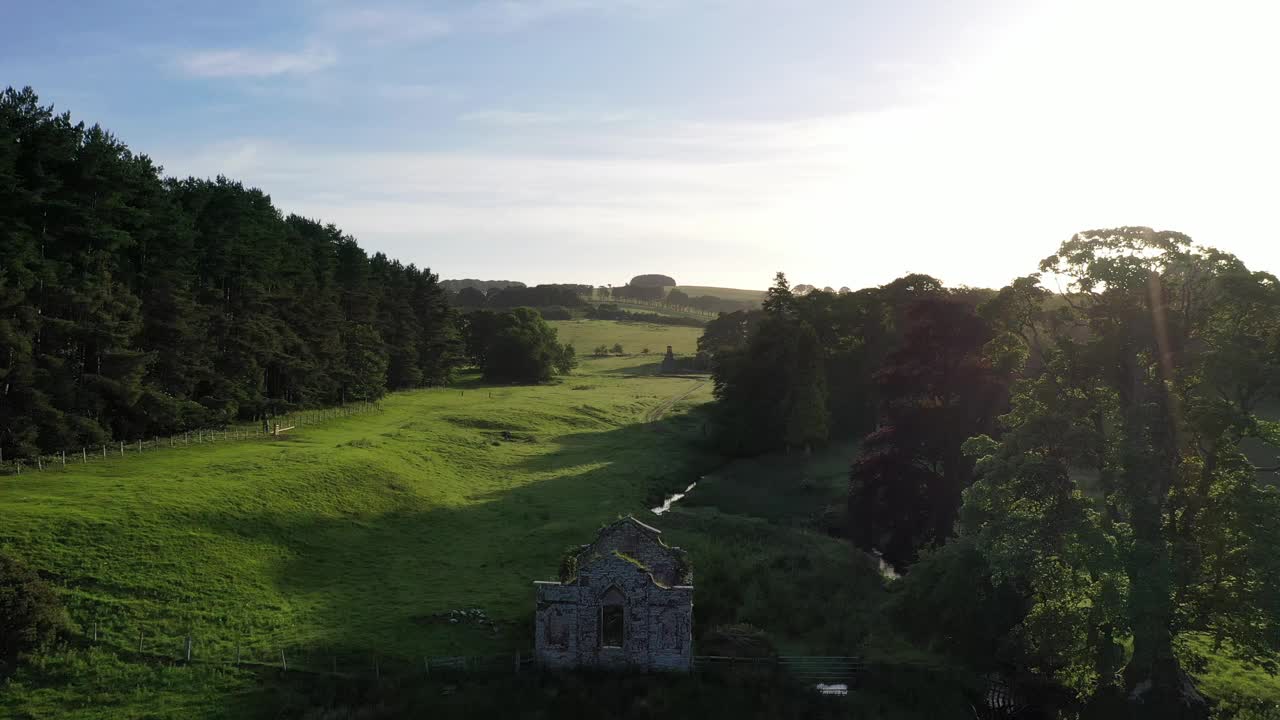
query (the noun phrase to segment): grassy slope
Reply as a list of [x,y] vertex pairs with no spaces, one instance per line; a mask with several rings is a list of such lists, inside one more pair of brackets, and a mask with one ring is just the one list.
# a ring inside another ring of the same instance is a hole
[[[574,376],[549,386],[488,388],[469,377],[452,390],[405,393],[389,397],[382,412],[305,428],[288,440],[246,442],[148,454],[54,473],[0,479],[0,547],[32,563],[58,584],[83,632],[99,622],[100,649],[68,649],[41,659],[0,692],[0,718],[245,717],[261,707],[260,677],[247,670],[130,662],[138,626],[146,628],[148,647],[176,654],[186,628],[197,637],[196,657],[231,657],[239,630],[247,630],[244,655],[273,661],[281,645],[288,646],[292,664],[341,654],[344,664],[380,656],[495,652],[528,646],[529,581],[553,576],[563,547],[588,539],[597,525],[625,512],[643,513],[659,487],[682,486],[712,461],[688,441],[699,436],[700,419],[685,412],[710,398],[700,378],[655,378],[656,358],[586,358]],[[742,621],[765,627],[785,652],[844,654],[869,641],[900,650],[876,624],[875,606],[885,591],[872,565],[823,530],[839,518],[850,446],[807,457],[794,456],[735,462],[708,475],[672,513],[650,521],[665,530],[668,541],[689,548],[695,564],[699,628]],[[597,321],[554,322],[580,349],[620,342],[629,349],[694,346],[698,329]],[[1276,679],[1217,661],[1202,678],[1214,695],[1280,696]],[[479,606],[499,621],[501,632],[438,621],[432,614]],[[682,395],[665,420],[650,422],[655,412]]]
[[[686,484],[713,460],[688,444],[702,422],[684,411],[711,396],[704,377],[653,377],[650,358],[636,357],[585,359],[576,374],[552,385],[487,387],[470,377],[449,390],[406,392],[386,398],[383,411],[307,427],[285,439],[236,442],[160,451],[39,474],[0,478],[0,547],[37,568],[56,584],[82,634],[97,623],[102,645],[122,653],[136,649],[138,628],[145,629],[148,648],[176,654],[187,629],[196,637],[196,656],[231,658],[242,631],[244,657],[275,660],[283,645],[298,663],[308,656],[370,657],[489,653],[524,648],[532,580],[554,577],[563,549],[590,537],[596,527],[622,513],[641,512],[663,488]],[[94,676],[79,671],[91,656],[73,652],[37,667],[45,681],[71,685],[65,698],[28,684],[10,688],[33,716],[62,716],[68,702],[93,692]],[[697,329],[598,322],[561,324],[565,334],[586,345],[612,341],[655,347],[692,345]],[[482,608],[499,623],[500,633],[471,623],[453,624],[434,616],[461,608]],[[165,679],[165,687],[208,687],[208,678]],[[676,397],[668,418],[651,422]],[[59,711],[38,712],[47,703]]]
[[759,290],[713,287],[709,286],[692,286],[683,285],[675,287],[691,297],[711,295],[726,300],[751,301],[763,301],[767,291]]
[[597,301],[597,304],[611,304],[616,305],[621,309],[638,313],[652,313],[672,317],[689,318],[705,322],[713,318],[715,314],[701,311],[688,311],[666,306],[626,300],[609,299]]
[[611,347],[616,343],[622,343],[625,352],[637,356],[630,362],[625,362],[624,367],[639,363],[658,362],[661,358],[641,359],[639,355],[643,349],[648,348],[651,355],[664,353],[667,345],[671,345],[675,354],[694,354],[697,349],[697,340],[702,332],[701,328],[598,320],[567,320],[550,322],[557,329],[560,340],[574,344],[579,357],[589,355],[593,348],[603,344]]

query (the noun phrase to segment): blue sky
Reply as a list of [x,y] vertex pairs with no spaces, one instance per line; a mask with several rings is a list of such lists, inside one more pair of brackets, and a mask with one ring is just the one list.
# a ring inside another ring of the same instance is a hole
[[1280,117],[1273,87],[1280,56],[1269,36],[1278,15],[1266,2],[1093,1],[859,2],[852,0],[473,0],[469,2],[195,2],[148,0],[116,3],[0,0],[10,30],[0,51],[0,83],[34,86],[43,100],[110,129],[177,175],[228,175],[265,189],[283,210],[334,222],[368,247],[451,276],[617,284],[640,272],[667,272],[686,284],[763,287],[779,268],[801,283],[859,287],[918,270],[957,284],[997,285],[1028,271],[1075,230],[1119,224],[1145,224],[1188,231],[1199,241],[1236,252],[1252,265],[1280,271],[1280,241],[1272,224]]

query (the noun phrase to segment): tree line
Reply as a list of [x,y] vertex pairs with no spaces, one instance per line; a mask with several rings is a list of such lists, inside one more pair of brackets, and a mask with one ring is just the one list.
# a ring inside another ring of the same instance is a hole
[[0,97],[0,448],[8,458],[266,416],[293,408],[377,398],[386,391],[444,382],[462,359],[462,346],[445,294],[432,272],[365,251],[339,228],[280,212],[263,192],[222,177],[213,180],[163,178],[159,167],[98,126],[88,127],[41,104],[33,91],[8,88]]
[[557,307],[576,308],[586,304],[582,296],[590,293],[591,287],[587,285],[561,284],[544,284],[531,287],[520,285],[510,285],[503,287],[491,287],[487,292],[472,286],[464,286],[450,299],[457,307],[467,309],[475,308],[504,309],[520,307]]
[[[850,472],[848,513],[852,542],[883,555],[907,575],[896,587],[891,613],[909,636],[982,671],[1020,672],[1050,683],[1088,717],[1206,718],[1210,710],[1184,666],[1199,661],[1188,637],[1205,637],[1216,652],[1274,670],[1280,642],[1280,493],[1270,479],[1278,463],[1250,463],[1245,445],[1280,447],[1280,424],[1260,412],[1280,398],[1280,283],[1269,273],[1249,270],[1236,256],[1193,243],[1183,234],[1128,227],[1079,233],[1032,273],[995,292],[947,288],[931,277],[916,275],[845,295],[814,290],[798,297],[780,273],[761,311],[725,314],[709,324],[699,346],[712,357],[720,442],[728,451],[746,454],[782,449],[801,450],[835,437],[863,438]],[[1044,272],[1066,281],[1066,292],[1052,294],[1040,285]]]

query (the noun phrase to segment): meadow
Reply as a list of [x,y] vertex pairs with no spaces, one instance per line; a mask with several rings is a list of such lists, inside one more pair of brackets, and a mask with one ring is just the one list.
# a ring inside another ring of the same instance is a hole
[[[533,580],[554,577],[565,547],[587,541],[601,524],[656,503],[669,488],[683,487],[718,461],[700,446],[702,418],[692,410],[710,399],[710,385],[703,376],[661,377],[654,374],[659,357],[584,357],[575,374],[540,386],[490,386],[467,374],[451,387],[393,394],[377,412],[306,426],[284,436],[168,449],[0,479],[0,548],[41,571],[58,589],[80,638],[97,637],[95,653],[145,651],[181,655],[187,634],[193,638],[195,657],[273,662],[281,654],[363,663],[371,656],[477,655],[526,649]],[[692,347],[697,329],[591,321],[565,321],[560,332],[581,347],[609,344]],[[19,677],[10,697],[26,697],[29,717],[49,691]],[[449,611],[479,609],[491,623],[449,622]],[[50,718],[68,710],[54,698]]]
[[693,286],[679,285],[674,287],[691,297],[706,296],[710,295],[726,300],[763,302],[766,294],[766,290],[759,290],[705,286]]
[[[704,439],[705,407],[712,395],[707,376],[658,376],[659,348],[691,353],[698,329],[577,319],[552,323],[579,348],[581,365],[572,375],[538,386],[493,386],[468,373],[449,388],[391,394],[375,412],[308,425],[284,436],[181,447],[0,479],[0,549],[34,566],[57,587],[73,622],[73,641],[36,659],[0,688],[0,718],[224,718],[288,716],[325,698],[334,682],[316,680],[300,699],[290,694],[316,677],[275,667],[394,672],[428,656],[525,652],[531,646],[532,581],[554,577],[565,548],[588,541],[599,526],[629,512],[662,529],[667,542],[689,550],[695,573],[695,620],[699,634],[718,626],[749,624],[762,629],[782,653],[860,655],[888,663],[937,664],[937,659],[907,646],[883,620],[879,608],[893,589],[874,561],[842,541],[848,461],[857,453],[857,444],[839,443],[819,452],[723,462]],[[1255,668],[1213,659],[1200,674],[1206,689],[1241,706],[1280,697],[1280,683]],[[900,709],[930,694],[891,686],[858,694],[855,703]],[[695,490],[660,518],[647,511],[665,495],[697,480]],[[591,358],[590,347],[622,343],[626,355]],[[456,611],[476,611],[485,619],[454,622]],[[476,682],[473,697],[492,697],[493,686]],[[197,662],[182,664],[188,636]]]

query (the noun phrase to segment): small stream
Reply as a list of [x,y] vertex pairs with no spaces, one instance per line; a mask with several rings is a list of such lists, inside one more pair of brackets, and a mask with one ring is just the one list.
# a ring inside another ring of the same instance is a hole
[[683,492],[676,493],[665,499],[661,506],[652,508],[651,511],[656,515],[661,515],[669,511],[672,505],[687,495],[697,484],[697,480],[688,486]]
[[[697,486],[698,480],[689,485],[681,492],[673,494],[665,499],[661,506],[650,509],[653,514],[660,516],[669,511],[674,504],[683,498]],[[878,549],[872,549],[870,554],[877,563],[880,574],[887,580],[898,580],[901,576],[892,565],[885,560]]]

